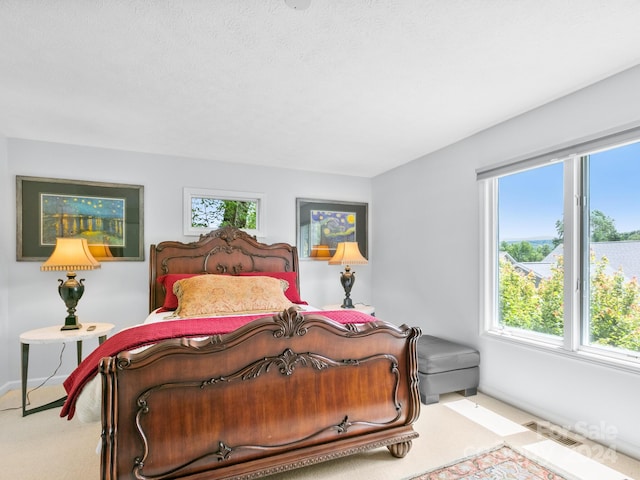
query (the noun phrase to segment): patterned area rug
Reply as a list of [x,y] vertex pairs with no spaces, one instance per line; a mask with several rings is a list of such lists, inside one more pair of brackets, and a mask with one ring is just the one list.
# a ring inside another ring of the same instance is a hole
[[466,459],[457,462],[457,463],[428,472],[413,478],[412,480],[539,480],[567,480],[566,478],[557,474],[506,446],[501,446],[494,450]]

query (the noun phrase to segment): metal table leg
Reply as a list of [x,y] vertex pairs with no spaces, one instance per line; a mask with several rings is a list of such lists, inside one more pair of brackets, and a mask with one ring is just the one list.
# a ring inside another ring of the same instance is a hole
[[[29,410],[26,409],[28,373],[29,353],[29,343],[21,343],[21,366],[22,388],[22,415],[23,417],[30,414],[53,408],[60,407],[63,405],[67,397],[66,396],[41,406],[36,407]],[[79,354],[81,356],[81,342],[78,342]]]
[[21,364],[22,398],[22,416],[24,417],[26,414],[26,402],[27,380],[28,365],[29,355],[29,344],[25,343],[21,343]]

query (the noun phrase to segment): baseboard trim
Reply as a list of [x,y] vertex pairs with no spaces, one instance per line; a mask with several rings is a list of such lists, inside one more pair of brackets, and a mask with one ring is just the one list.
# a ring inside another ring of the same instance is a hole
[[15,389],[10,385],[14,382],[8,382],[0,386],[0,396],[2,396],[8,393],[10,390]]
[[[36,378],[32,378],[28,379],[27,384],[27,389],[32,389],[39,386],[49,386],[62,385],[68,376],[69,375],[59,375],[47,379],[46,377]],[[21,390],[22,386],[21,381],[17,380],[7,382],[0,387],[0,396],[2,396],[13,390]]]

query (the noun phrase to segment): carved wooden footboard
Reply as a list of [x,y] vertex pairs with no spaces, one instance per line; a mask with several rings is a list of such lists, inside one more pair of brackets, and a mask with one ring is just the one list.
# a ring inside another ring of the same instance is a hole
[[162,342],[138,354],[126,353],[103,359],[100,367],[103,383],[102,479],[159,479],[178,478],[201,479],[254,478],[384,446],[397,458],[407,454],[417,433],[411,428],[420,410],[418,386],[416,344],[420,332],[417,328],[398,327],[379,321],[358,325],[342,325],[317,314],[304,316],[292,309],[272,318],[257,320],[231,333],[198,340],[179,339]]

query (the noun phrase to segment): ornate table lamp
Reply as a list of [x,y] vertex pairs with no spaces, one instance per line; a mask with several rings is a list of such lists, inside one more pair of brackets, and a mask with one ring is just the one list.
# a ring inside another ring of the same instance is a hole
[[350,295],[351,290],[355,281],[355,272],[351,272],[350,265],[361,264],[367,264],[368,260],[362,256],[359,250],[357,242],[342,242],[337,245],[336,254],[327,262],[331,265],[345,265],[344,272],[341,272],[340,280],[345,292],[345,297],[341,308],[354,308]]
[[49,258],[41,267],[41,271],[67,271],[67,281],[59,280],[59,285],[58,289],[60,296],[65,303],[68,314],[65,320],[65,324],[60,330],[70,330],[82,328],[75,313],[76,307],[79,300],[82,296],[84,291],[83,278],[79,282],[75,279],[76,275],[75,270],[91,270],[100,268],[100,263],[92,256],[86,239],[76,238],[57,238],[55,248],[52,254]]

